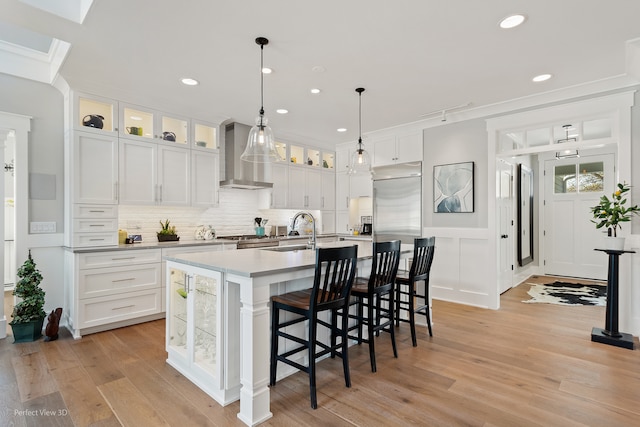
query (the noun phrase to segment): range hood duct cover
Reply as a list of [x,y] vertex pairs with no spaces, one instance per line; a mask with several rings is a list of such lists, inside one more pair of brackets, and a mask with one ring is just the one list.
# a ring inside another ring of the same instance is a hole
[[271,180],[271,163],[255,163],[243,161],[240,158],[247,144],[249,133],[251,128],[247,125],[239,123],[229,123],[225,129],[225,180],[220,182],[220,187],[225,188],[251,189],[253,190],[273,187]]

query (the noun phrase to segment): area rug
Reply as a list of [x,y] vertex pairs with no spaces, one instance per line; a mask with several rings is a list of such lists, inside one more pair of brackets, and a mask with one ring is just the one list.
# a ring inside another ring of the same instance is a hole
[[536,284],[530,283],[531,287],[527,293],[533,298],[523,301],[525,303],[545,303],[563,305],[585,305],[606,306],[606,286],[592,284],[590,285],[562,282],[556,282],[549,284]]

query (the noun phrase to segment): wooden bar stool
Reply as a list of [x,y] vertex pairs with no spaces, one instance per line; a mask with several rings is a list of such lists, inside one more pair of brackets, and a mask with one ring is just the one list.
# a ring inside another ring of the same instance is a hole
[[[270,386],[275,386],[277,361],[282,362],[309,374],[311,408],[317,409],[315,366],[317,358],[330,353],[332,358],[336,355],[342,358],[345,381],[347,387],[351,386],[348,360],[347,317],[342,315],[342,326],[337,326],[337,310],[348,311],[349,298],[355,275],[357,260],[357,245],[338,248],[320,248],[316,250],[316,261],[313,288],[309,290],[297,291],[271,297],[272,307],[270,373]],[[286,332],[285,327],[308,321],[308,333],[307,338],[295,336]],[[318,324],[331,330],[331,341],[328,345],[317,340]],[[279,337],[300,344],[293,349],[278,355]],[[304,366],[290,357],[302,351],[308,351],[308,366]],[[294,319],[280,322],[280,311],[285,311],[299,315]],[[318,313],[331,311],[330,321],[326,322],[318,318]],[[336,344],[338,334],[342,339]]]
[[[368,278],[357,278],[352,289],[352,305],[357,305],[357,314],[348,316],[356,320],[356,324],[350,327],[349,330],[358,330],[357,336],[349,335],[349,338],[356,339],[359,343],[365,342],[369,344],[370,359],[372,372],[376,372],[374,334],[379,335],[379,331],[390,332],[394,357],[397,357],[394,327],[394,284],[399,265],[401,240],[396,240],[389,242],[373,242],[373,256],[371,272]],[[366,339],[362,338],[363,328],[366,324],[369,335]],[[364,307],[368,309],[365,317],[364,313]]]
[[[433,260],[435,248],[435,237],[428,237],[426,238],[416,238],[414,242],[414,249],[412,265],[409,271],[404,270],[398,271],[396,279],[396,327],[401,321],[410,323],[413,347],[417,346],[416,332],[415,327],[415,313],[425,314],[429,333],[429,336],[433,336],[430,316],[429,297],[429,278],[430,270]],[[424,280],[424,293],[418,293],[416,283]],[[409,319],[404,319],[400,317],[401,310],[407,311],[409,315]],[[422,303],[417,305],[419,298]]]

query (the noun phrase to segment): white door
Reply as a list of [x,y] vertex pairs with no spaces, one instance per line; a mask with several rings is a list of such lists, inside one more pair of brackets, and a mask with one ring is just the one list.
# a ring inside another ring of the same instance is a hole
[[592,217],[590,208],[598,204],[601,196],[612,192],[614,187],[614,154],[604,154],[570,159],[545,161],[544,192],[545,196],[544,207],[544,270],[545,274],[605,280],[607,276],[607,257],[594,249],[600,247],[603,235],[591,221]]
[[498,276],[499,286],[499,292],[502,293],[509,289],[513,286],[514,254],[514,236],[513,203],[513,166],[505,162],[499,162],[497,165],[496,177],[497,183],[496,191],[497,203],[496,209],[497,213],[497,229],[499,232],[498,240],[499,272]]

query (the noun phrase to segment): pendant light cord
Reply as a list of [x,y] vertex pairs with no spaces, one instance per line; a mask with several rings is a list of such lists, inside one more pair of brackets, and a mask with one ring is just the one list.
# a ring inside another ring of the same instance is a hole
[[264,44],[260,44],[261,52],[260,70],[261,82],[261,108],[260,110],[261,124],[262,127],[262,118],[264,114],[264,110],[263,105],[264,104],[263,99],[263,80],[264,76],[263,69],[263,54]]
[[365,89],[363,88],[357,88],[356,90],[359,94],[359,128],[358,149],[358,153],[362,153],[363,149],[362,148],[362,128],[361,119],[362,115],[361,108],[361,96]]

